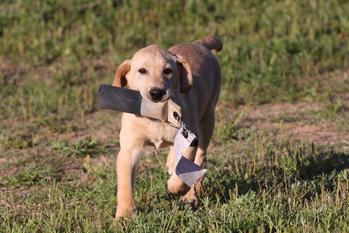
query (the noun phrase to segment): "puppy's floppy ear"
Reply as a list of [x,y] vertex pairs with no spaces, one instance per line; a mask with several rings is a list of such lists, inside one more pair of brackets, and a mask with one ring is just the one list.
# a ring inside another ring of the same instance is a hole
[[179,75],[180,91],[184,93],[188,92],[192,86],[193,80],[190,64],[181,56],[180,55],[176,55],[176,58],[177,66],[179,69]]
[[125,60],[118,68],[116,71],[113,83],[112,85],[118,87],[123,87],[127,85],[127,82],[126,75],[130,69],[130,60]]

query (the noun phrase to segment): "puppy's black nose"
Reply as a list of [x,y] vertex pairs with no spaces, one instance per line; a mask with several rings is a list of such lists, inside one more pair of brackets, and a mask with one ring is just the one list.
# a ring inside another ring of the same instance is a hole
[[153,101],[158,101],[162,99],[162,98],[166,93],[166,91],[162,89],[156,88],[152,88],[149,92],[150,95]]

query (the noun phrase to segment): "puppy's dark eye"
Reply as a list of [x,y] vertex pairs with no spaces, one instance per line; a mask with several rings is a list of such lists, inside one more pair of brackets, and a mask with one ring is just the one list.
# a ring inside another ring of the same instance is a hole
[[137,70],[139,71],[138,72],[142,74],[148,73],[147,72],[145,68],[141,68]]
[[163,71],[164,74],[167,75],[171,74],[172,72],[173,71],[169,68],[165,68]]

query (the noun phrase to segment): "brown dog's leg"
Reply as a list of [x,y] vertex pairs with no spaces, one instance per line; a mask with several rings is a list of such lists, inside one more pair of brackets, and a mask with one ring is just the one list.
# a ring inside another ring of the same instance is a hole
[[[170,177],[167,182],[168,191],[173,194],[178,195],[182,195],[188,192],[190,188],[190,187],[183,182],[175,173],[175,157],[174,152],[173,154],[169,154],[170,157],[171,155],[173,159],[172,161],[171,168],[169,168],[169,171],[173,171],[172,175],[171,173],[170,176]],[[195,155],[197,148],[197,146],[193,147],[191,147],[185,151],[184,156],[188,159],[194,161]]]
[[[172,152],[170,149],[169,157],[170,155],[172,159],[168,158],[168,162],[172,162],[173,163],[169,163],[171,167],[170,166],[169,171],[173,171],[173,173],[169,175],[171,176],[170,177],[167,182],[167,187],[169,192],[176,195],[183,195],[189,191],[190,187],[187,185],[176,175],[175,170],[175,161],[176,159],[174,154],[174,150],[172,148]],[[192,161],[194,161],[196,152],[198,147],[196,144],[195,146],[191,146],[183,151],[183,155],[188,159]],[[193,115],[192,115],[190,119],[185,119],[185,121],[190,128],[191,132],[192,130],[196,136],[198,131],[198,126],[195,120],[197,116]]]
[[[206,167],[206,153],[213,131],[215,122],[214,111],[210,111],[200,122],[199,147],[196,153],[194,162],[201,167],[204,168]],[[181,199],[184,203],[192,204],[191,205],[195,210],[198,206],[198,196],[202,195],[203,189],[203,182],[205,175],[199,179]]]
[[[202,193],[202,183],[204,179],[205,175],[204,175],[198,179],[198,180],[190,189],[185,195],[181,197],[181,201],[185,203],[189,204],[194,208],[192,209],[197,209],[198,205],[198,195],[199,197]],[[203,150],[199,145],[199,147],[195,156],[195,158],[194,162],[201,167],[204,168],[206,167],[206,150]]]

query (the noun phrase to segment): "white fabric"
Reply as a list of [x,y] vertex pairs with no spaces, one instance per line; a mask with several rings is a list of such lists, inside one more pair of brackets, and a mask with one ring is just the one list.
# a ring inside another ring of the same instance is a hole
[[205,174],[207,170],[202,168],[184,156],[184,151],[189,148],[192,142],[197,139],[195,135],[187,129],[183,122],[181,127],[178,131],[175,138],[174,143],[174,150],[176,161],[176,175],[185,183],[190,187],[203,175]]
[[175,127],[178,128],[180,127],[181,119],[182,115],[180,106],[178,105],[173,101],[171,99],[165,102],[161,102],[155,103],[144,98],[142,98],[141,105],[140,113],[142,116],[150,118],[168,122]]
[[166,121],[167,115],[167,101],[165,102],[160,102],[156,103],[151,101],[144,98],[142,98],[140,112],[142,116],[155,119]]

